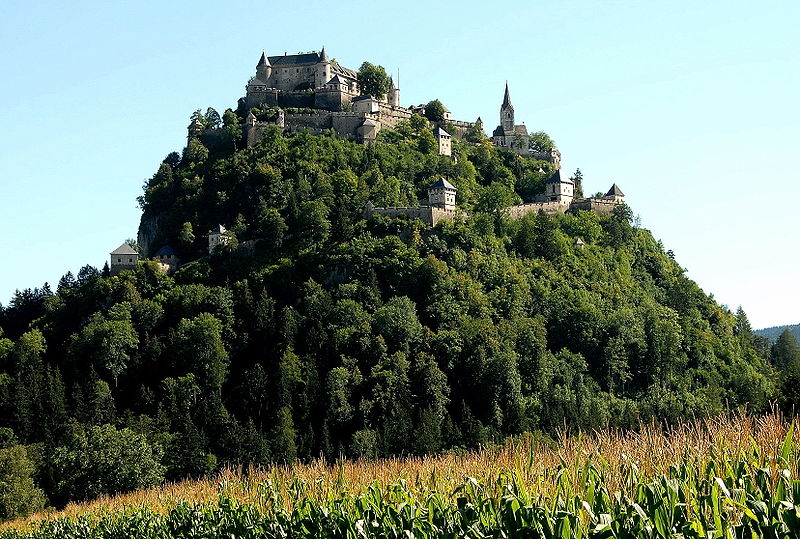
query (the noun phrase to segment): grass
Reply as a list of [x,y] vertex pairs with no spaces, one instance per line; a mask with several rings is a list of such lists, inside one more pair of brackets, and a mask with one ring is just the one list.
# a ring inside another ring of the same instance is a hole
[[[55,522],[81,522],[90,527],[107,519],[150,518],[158,530],[182,519],[233,521],[232,514],[258,522],[284,522],[282,529],[307,530],[308,536],[394,536],[354,527],[359,522],[376,522],[382,529],[411,530],[415,537],[479,536],[497,529],[514,536],[514,528],[532,529],[547,521],[555,537],[618,537],[661,536],[660,528],[698,537],[723,533],[722,528],[745,529],[762,517],[791,527],[794,517],[783,514],[794,506],[794,490],[800,504],[800,482],[791,480],[798,476],[799,435],[780,413],[752,417],[742,414],[684,422],[667,430],[657,425],[642,425],[636,432],[613,430],[560,437],[554,449],[528,436],[508,440],[503,446],[468,453],[366,461],[314,462],[292,466],[273,466],[244,475],[236,470],[225,470],[213,479],[188,481],[78,504],[2,525],[0,537],[15,537],[24,532],[33,537],[58,537],[46,531]],[[409,507],[422,512],[404,516],[394,514]],[[546,530],[526,535],[520,537],[550,536]],[[322,526],[312,534],[309,522]],[[203,517],[188,515],[196,508]],[[86,537],[71,531],[64,536]],[[763,517],[759,501],[768,508]],[[328,534],[334,527],[342,533]],[[439,517],[442,525],[431,524]]]

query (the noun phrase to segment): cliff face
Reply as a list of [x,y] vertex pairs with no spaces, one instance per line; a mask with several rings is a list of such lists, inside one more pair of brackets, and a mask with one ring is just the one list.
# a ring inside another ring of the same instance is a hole
[[140,247],[142,256],[147,257],[152,254],[153,243],[160,232],[159,225],[159,216],[150,214],[145,212],[142,216],[137,236],[137,242]]

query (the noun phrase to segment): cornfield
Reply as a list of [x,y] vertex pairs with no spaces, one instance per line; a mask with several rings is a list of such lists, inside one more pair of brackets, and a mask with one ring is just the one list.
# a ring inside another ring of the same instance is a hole
[[490,537],[529,538],[689,538],[800,537],[800,442],[794,426],[776,414],[755,418],[742,415],[689,422],[667,430],[651,424],[633,432],[612,431],[561,437],[557,448],[552,449],[530,437],[512,440],[500,447],[462,455],[450,454],[428,458],[402,458],[373,462],[317,462],[295,467],[276,467],[245,475],[231,470],[214,480],[188,482],[67,507],[64,511],[6,524],[0,538],[208,538],[227,537],[477,538]]

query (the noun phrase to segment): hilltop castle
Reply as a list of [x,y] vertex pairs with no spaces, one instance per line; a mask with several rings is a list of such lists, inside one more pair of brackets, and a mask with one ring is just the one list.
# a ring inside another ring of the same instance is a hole
[[[361,95],[356,72],[329,58],[324,48],[319,52],[277,56],[261,55],[253,75],[246,85],[246,95],[239,100],[240,110],[248,111],[242,126],[247,147],[257,143],[271,125],[288,132],[307,131],[318,135],[331,129],[341,136],[365,143],[374,142],[383,127],[392,128],[416,114],[425,116],[425,105],[405,107],[400,105],[400,90],[392,78],[386,96]],[[546,181],[544,193],[531,202],[507,207],[504,212],[507,218],[518,219],[531,212],[551,214],[582,210],[608,214],[625,199],[622,191],[614,184],[604,197],[575,198],[575,186],[572,179],[564,179],[561,174],[560,152],[555,148],[540,153],[529,149],[530,136],[525,125],[517,125],[507,82],[499,115],[501,121],[492,133],[491,141],[495,145],[523,156],[551,162],[555,173]],[[428,188],[428,199],[415,206],[401,207],[376,207],[369,201],[363,210],[365,218],[375,214],[390,217],[405,216],[419,219],[433,227],[442,219],[469,218],[468,213],[456,207],[457,188],[444,177]],[[454,120],[450,111],[445,108],[442,125],[431,124],[439,155],[452,157],[452,138],[462,139],[477,123]],[[112,252],[110,269],[112,274],[135,267],[139,260],[139,253],[127,242]],[[176,271],[181,263],[174,249],[165,244],[152,257],[166,273]],[[221,223],[208,234],[208,253],[230,244],[231,236]],[[143,234],[140,227],[139,243],[148,252],[153,231]],[[237,252],[251,251],[254,240],[237,245]]]

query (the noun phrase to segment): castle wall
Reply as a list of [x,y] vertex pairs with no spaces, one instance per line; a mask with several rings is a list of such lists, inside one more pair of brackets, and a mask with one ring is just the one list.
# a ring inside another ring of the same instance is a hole
[[317,113],[295,114],[286,114],[285,119],[285,126],[291,131],[299,131],[306,129],[313,132],[315,131],[319,132],[332,128],[332,113],[321,111]]
[[570,207],[569,203],[554,201],[556,202],[536,202],[511,206],[505,209],[505,214],[508,219],[519,219],[530,213],[537,213],[542,212],[549,215],[560,213],[565,213]]
[[570,206],[570,211],[575,211],[579,210],[592,211],[600,215],[609,215],[613,212],[615,207],[620,204],[611,198],[596,198],[575,199]]
[[369,214],[375,214],[393,218],[401,216],[405,216],[409,218],[417,218],[430,226],[436,226],[442,219],[453,220],[457,218],[468,218],[466,212],[458,210],[427,206],[417,206],[415,207],[396,207],[372,208]]

